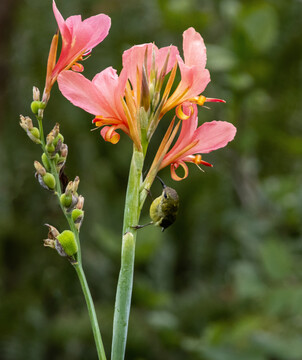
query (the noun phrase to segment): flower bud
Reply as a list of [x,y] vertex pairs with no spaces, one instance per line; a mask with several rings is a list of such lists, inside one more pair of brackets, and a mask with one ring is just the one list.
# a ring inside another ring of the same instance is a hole
[[76,254],[78,251],[78,246],[76,241],[75,236],[73,232],[69,230],[66,230],[57,236],[58,243],[59,242],[62,247],[64,251],[68,256],[72,256]]
[[56,185],[55,177],[50,173],[47,172],[44,176],[42,176],[43,181],[48,188],[52,190],[54,190]]
[[66,158],[68,154],[68,146],[66,144],[62,144],[60,151],[61,156],[62,158]]
[[84,205],[84,197],[81,195],[79,195],[78,200],[76,207],[78,209],[82,210]]
[[36,101],[40,101],[40,93],[39,89],[35,86],[33,86],[33,100]]
[[56,164],[56,168],[58,172],[61,170],[61,169],[65,164],[68,153],[68,146],[66,144],[62,144],[60,148],[60,155],[57,160]]
[[75,194],[77,191],[79,184],[80,181],[79,176],[76,176],[74,181],[73,182],[73,187],[72,192]]
[[51,170],[51,167],[48,159],[46,154],[44,152],[41,157],[42,162],[45,168],[48,172]]
[[60,201],[62,205],[66,208],[67,208],[71,205],[72,201],[72,197],[71,193],[70,195],[63,193],[60,198]]
[[34,166],[38,175],[42,176],[42,177],[46,175],[46,171],[44,167],[37,161],[35,161],[34,164]]
[[29,130],[33,129],[33,124],[31,118],[27,116],[20,115],[20,126],[27,132]]
[[57,138],[59,134],[60,128],[60,127],[59,123],[56,123],[54,127],[50,132],[48,135],[52,136],[53,139]]
[[65,192],[67,194],[72,194],[73,186],[73,182],[71,181],[69,181],[66,187]]

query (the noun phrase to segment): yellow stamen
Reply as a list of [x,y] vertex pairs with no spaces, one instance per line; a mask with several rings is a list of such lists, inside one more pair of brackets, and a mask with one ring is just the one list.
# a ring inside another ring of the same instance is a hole
[[203,106],[206,101],[206,97],[202,95],[195,97],[188,100],[189,101],[195,103],[200,106]]

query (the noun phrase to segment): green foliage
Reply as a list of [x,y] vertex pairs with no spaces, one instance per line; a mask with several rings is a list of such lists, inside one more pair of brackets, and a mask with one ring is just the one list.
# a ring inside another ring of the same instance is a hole
[[[302,356],[302,254],[301,231],[302,205],[302,123],[301,22],[302,10],[300,1],[231,0],[199,1],[97,0],[65,2],[57,0],[57,5],[64,17],[81,13],[84,18],[103,11],[112,17],[112,27],[108,37],[93,52],[91,57],[84,63],[86,75],[91,78],[98,72],[110,65],[120,70],[122,51],[137,43],[153,41],[161,47],[172,43],[181,47],[181,33],[192,25],[203,35],[208,51],[208,66],[212,80],[205,92],[205,96],[224,98],[227,104],[211,104],[211,110],[201,109],[199,115],[200,121],[223,120],[232,122],[239,129],[235,140],[225,149],[203,157],[215,166],[203,173],[191,165],[189,178],[179,183],[172,182],[168,168],[160,173],[166,184],[176,189],[181,200],[177,221],[163,233],[155,227],[141,229],[138,235],[132,312],[130,322],[127,358],[137,360],[269,360],[300,360]],[[49,222],[59,228],[66,228],[52,194],[42,190],[33,177],[32,164],[40,152],[19,127],[19,114],[29,115],[33,84],[43,89],[50,40],[56,29],[50,2],[34,0],[14,3],[4,0],[7,5],[5,26],[10,30],[1,36],[1,70],[3,82],[1,94],[0,155],[0,274],[0,357],[6,360],[75,359],[95,359],[94,343],[84,302],[74,271],[68,262],[42,247],[47,230],[42,224]],[[45,115],[44,125],[46,133],[59,121],[69,148],[68,164],[64,171],[70,179],[80,175],[82,192],[85,198],[85,220],[81,229],[84,266],[96,305],[106,350],[110,351],[114,297],[119,268],[123,210],[131,149],[130,140],[123,136],[117,145],[106,144],[97,132],[90,132],[92,116],[73,106],[61,96],[55,84]],[[149,199],[146,203],[140,223],[148,222]],[[162,120],[158,133],[165,130],[172,115]],[[154,196],[161,193],[161,185],[155,183],[151,191]]]

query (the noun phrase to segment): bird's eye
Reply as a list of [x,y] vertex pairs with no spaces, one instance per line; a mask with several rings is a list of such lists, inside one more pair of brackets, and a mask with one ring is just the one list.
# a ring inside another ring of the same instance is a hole
[[164,192],[164,198],[167,199],[168,197],[166,192]]

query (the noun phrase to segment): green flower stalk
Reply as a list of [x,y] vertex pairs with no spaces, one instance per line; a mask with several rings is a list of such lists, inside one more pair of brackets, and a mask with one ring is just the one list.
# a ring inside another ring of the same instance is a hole
[[129,175],[128,182],[125,205],[123,232],[121,256],[121,265],[118,282],[115,305],[113,329],[113,334],[111,360],[119,360],[124,359],[127,337],[133,282],[136,235],[137,231],[134,227],[138,224],[140,213],[140,208],[139,191],[141,183],[142,172],[144,157],[142,152],[137,150],[134,146]]

